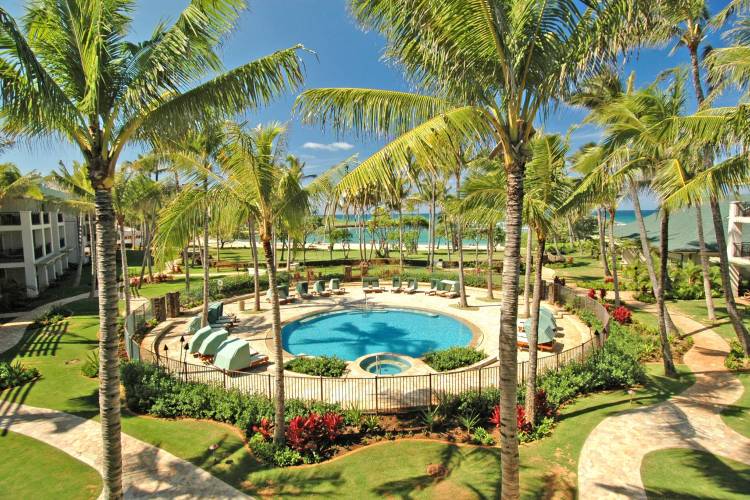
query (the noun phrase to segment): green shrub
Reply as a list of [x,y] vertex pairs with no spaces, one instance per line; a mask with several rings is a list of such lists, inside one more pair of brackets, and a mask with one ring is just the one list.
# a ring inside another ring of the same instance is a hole
[[475,415],[485,421],[491,414],[495,406],[499,404],[500,400],[500,393],[499,389],[493,388],[486,388],[481,391],[473,390],[468,391],[458,394],[453,394],[437,392],[439,414],[443,420],[449,420],[459,418],[463,416]]
[[424,357],[424,361],[435,370],[441,372],[469,366],[480,361],[486,357],[485,353],[472,347],[454,347],[446,349],[440,350],[427,353]]
[[87,357],[83,364],[81,368],[81,373],[86,377],[90,378],[94,378],[98,377],[99,373],[99,353],[98,349],[87,352]]
[[317,376],[332,377],[341,377],[345,371],[347,366],[347,362],[336,356],[319,356],[317,357],[298,357],[286,363],[284,367],[288,370],[299,373]]
[[275,457],[277,450],[277,448],[272,441],[268,441],[259,433],[254,433],[248,442],[248,444],[255,458],[264,463],[271,465],[275,464]]
[[553,417],[545,417],[538,423],[529,430],[519,430],[519,440],[522,442],[531,442],[545,437],[551,434],[554,426],[555,421]]
[[297,465],[302,464],[304,460],[302,455],[297,451],[287,447],[277,450],[274,455],[274,461],[277,466],[281,467],[285,467]]
[[471,442],[478,445],[492,446],[496,444],[495,440],[493,437],[488,431],[481,427],[477,427],[474,431],[471,436]]
[[0,390],[20,386],[40,376],[39,371],[33,367],[26,367],[19,362],[21,361],[17,361],[13,364],[5,362],[0,363]]
[[[246,274],[241,275],[234,275],[210,278],[209,281],[209,300],[216,300],[254,292],[254,277]],[[187,292],[182,292],[180,296],[181,305],[185,307],[194,307],[202,302],[202,287],[196,287]],[[267,290],[268,286],[268,278],[266,274],[259,276],[259,286],[261,291]],[[289,277],[286,272],[279,272],[277,278],[280,283],[289,283]]]
[[62,321],[73,314],[71,310],[62,306],[54,306],[35,319],[34,326],[41,327],[53,325]]
[[736,340],[732,340],[730,343],[730,351],[725,359],[724,363],[727,368],[731,370],[741,370],[750,365],[750,357],[746,357],[740,343]]

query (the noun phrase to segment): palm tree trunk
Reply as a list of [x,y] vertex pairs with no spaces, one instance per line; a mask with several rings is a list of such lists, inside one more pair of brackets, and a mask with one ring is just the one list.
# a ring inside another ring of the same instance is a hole
[[183,262],[185,269],[185,286],[186,292],[190,292],[190,263],[188,260],[188,252],[189,246],[186,246],[183,250]]
[[93,214],[88,214],[89,240],[90,253],[91,265],[91,284],[89,294],[89,298],[95,297],[97,292],[98,272],[97,245],[97,239],[94,225]]
[[493,290],[493,261],[494,243],[493,232],[494,228],[491,224],[488,229],[487,246],[487,263],[488,267],[487,272],[487,298],[491,300],[494,299]]
[[615,209],[613,206],[610,210],[609,232],[610,234],[609,242],[610,254],[612,261],[612,272],[614,293],[615,307],[619,307],[621,303],[620,301],[619,284],[617,269],[617,255],[615,243],[614,229],[615,225]]
[[603,211],[600,207],[597,210],[597,216],[599,239],[599,246],[600,258],[604,272],[604,276],[607,277],[611,276],[609,265],[607,259],[605,241],[605,222],[603,219]]
[[[208,206],[206,206],[203,215],[203,256],[202,260],[203,280],[203,284],[202,301],[203,299],[201,318],[201,326],[204,327],[208,325],[209,288],[209,236],[209,211]],[[204,190],[207,190],[207,181],[204,181]]]
[[278,447],[284,444],[285,436],[284,427],[285,423],[284,416],[285,414],[284,375],[283,351],[282,347],[280,323],[281,323],[279,301],[276,280],[276,271],[274,259],[274,251],[268,238],[264,238],[263,243],[267,267],[267,271],[271,293],[272,309],[272,329],[274,349],[274,354],[276,391],[274,401],[274,432],[273,441]]
[[255,237],[254,217],[248,217],[248,226],[250,241],[254,273],[254,311],[260,311],[260,304],[259,271],[258,266],[259,264],[257,247]]
[[667,276],[668,248],[668,231],[669,215],[667,211],[662,209],[661,213],[660,236],[660,252],[661,256],[660,265],[660,285],[657,294],[657,305],[659,313],[659,327],[660,339],[665,375],[671,377],[676,376],[676,372],[672,357],[668,336],[665,314],[667,310],[665,302],[665,292]]
[[712,290],[710,276],[709,258],[708,257],[703,228],[702,209],[700,206],[696,206],[696,222],[698,230],[697,234],[699,243],[700,255],[700,259],[703,277],[703,283],[708,319],[711,321],[715,321],[716,317],[712,294]]
[[140,289],[143,283],[146,266],[148,248],[150,248],[151,240],[151,234],[148,225],[144,226],[144,240],[142,252],[142,262],[140,271],[139,278],[138,288]]
[[127,250],[125,245],[125,241],[124,220],[119,220],[119,230],[121,246],[120,245],[121,254],[122,276],[125,304],[125,316],[129,315],[131,311],[131,301],[129,283],[129,277],[127,257]]
[[117,332],[118,302],[116,271],[116,244],[117,236],[111,190],[98,188],[95,191],[95,202],[97,237],[96,242],[97,248],[96,252],[99,296],[99,361],[100,365],[99,378],[99,401],[102,436],[102,460],[103,498],[122,498],[122,463],[121,440],[119,359],[119,337]]
[[399,273],[402,274],[403,272],[404,259],[403,252],[403,223],[402,208],[400,203],[398,208],[399,230]]
[[[631,182],[629,184],[630,194],[633,205],[637,223],[639,228],[639,233],[642,253],[643,253],[652,288],[655,295],[659,285],[659,281],[657,277],[652,256],[647,233],[640,204],[639,197],[635,184]],[[678,332],[678,331],[672,320],[671,315],[667,309],[665,309],[665,318],[667,329],[671,332]]]
[[527,421],[534,424],[536,420],[535,415],[536,378],[538,354],[537,352],[538,340],[538,334],[542,288],[542,266],[545,248],[545,239],[537,236],[537,246],[535,262],[534,282],[530,331],[527,334],[529,348],[528,373],[526,387],[526,396],[525,405]]
[[[456,222],[456,235],[458,243],[459,285],[459,307],[464,308],[468,307],[466,296],[464,270],[463,236],[463,221],[459,215]],[[455,172],[456,182],[456,195],[458,200],[460,201],[461,177],[461,173],[460,169]]]
[[746,356],[750,355],[750,336],[737,310],[736,304],[731,285],[731,280],[729,274],[729,265],[724,227],[718,201],[715,196],[710,196],[710,204],[715,232],[717,245],[719,251],[722,286],[725,299],[727,312],[736,334]]
[[[154,282],[153,277],[152,262],[151,245],[151,241],[149,241],[149,245],[146,250],[148,273],[151,284],[152,283]],[[149,234],[151,235],[153,231],[153,229],[149,229]]]
[[444,215],[443,219],[445,232],[446,234],[446,238],[447,258],[448,262],[451,262],[451,234],[449,226],[447,219],[448,218]]
[[524,304],[524,312],[523,317],[527,318],[530,317],[530,304],[531,282],[532,254],[532,232],[530,226],[527,230],[527,234],[525,256],[524,292],[523,296]]
[[566,222],[568,233],[569,241],[572,247],[574,246],[576,241],[574,232],[572,222],[569,216],[566,216]]
[[76,223],[78,235],[78,261],[76,269],[76,273],[73,286],[76,287],[80,286],[81,281],[85,255],[84,249],[83,226],[80,214],[76,218]]
[[431,196],[429,208],[428,249],[428,264],[431,272],[434,272],[435,254],[435,217],[436,203],[434,180],[431,184]]
[[507,175],[506,226],[506,242],[503,262],[501,319],[499,345],[501,405],[501,421],[500,425],[502,478],[501,493],[503,499],[516,499],[520,497],[519,472],[519,455],[516,414],[515,410],[517,394],[517,362],[516,329],[518,301],[518,288],[520,260],[520,245],[522,222],[523,185],[524,165],[518,162],[506,166]]

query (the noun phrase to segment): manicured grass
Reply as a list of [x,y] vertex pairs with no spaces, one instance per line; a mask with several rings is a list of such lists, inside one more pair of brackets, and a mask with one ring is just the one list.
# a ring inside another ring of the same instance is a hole
[[[710,326],[728,342],[738,339],[729,320],[725,305],[725,300],[722,298],[715,298],[714,301],[717,320],[714,324],[707,319],[707,310],[704,299],[690,300],[671,301],[667,304],[670,309],[675,309],[684,314],[705,325]],[[738,304],[738,308],[741,315],[746,326],[750,329],[750,311],[747,306]]]
[[641,466],[641,472],[644,485],[649,497],[691,499],[720,498],[725,499],[746,498],[750,489],[750,466],[702,451],[685,449],[666,449],[647,454]]
[[738,372],[736,375],[744,387],[744,392],[740,399],[730,406],[725,409],[722,413],[722,418],[726,424],[739,433],[750,439],[750,372]]
[[553,267],[557,275],[569,282],[573,282],[580,287],[588,287],[590,282],[601,281],[604,277],[604,272],[599,259],[591,257],[587,255],[581,255],[577,253],[570,253],[567,257],[573,257],[573,264],[565,267]]
[[29,437],[11,432],[0,433],[0,496],[11,499],[36,498],[91,499],[98,498],[102,485],[101,478],[97,471],[62,451]]

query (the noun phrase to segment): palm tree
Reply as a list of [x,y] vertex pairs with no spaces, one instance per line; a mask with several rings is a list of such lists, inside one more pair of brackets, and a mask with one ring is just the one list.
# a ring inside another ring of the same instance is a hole
[[[111,193],[120,154],[128,144],[165,131],[178,130],[217,114],[230,115],[266,103],[284,91],[298,87],[303,78],[298,45],[225,72],[215,49],[234,27],[245,4],[243,0],[192,1],[171,27],[160,23],[150,39],[138,44],[130,40],[132,0],[41,0],[28,3],[21,28],[6,10],[0,7],[0,34],[5,48],[0,56],[3,118],[2,130],[12,138],[22,136],[37,139],[62,135],[81,149],[95,194],[100,314],[100,408],[103,439],[103,460],[104,496],[118,498],[122,496],[119,381],[117,321],[116,235]],[[217,74],[203,81],[207,73]]]
[[[387,40],[386,55],[400,65],[424,94],[365,89],[312,89],[301,94],[296,107],[306,122],[317,122],[366,135],[396,138],[347,176],[346,185],[353,186],[385,179],[394,166],[406,164],[408,158],[448,157],[444,151],[455,151],[455,143],[467,144],[484,139],[491,142],[492,157],[501,159],[507,173],[506,240],[503,269],[503,295],[500,341],[502,408],[512,408],[515,404],[517,376],[516,330],[520,244],[524,173],[537,118],[556,100],[564,96],[577,80],[595,72],[604,60],[639,41],[648,27],[650,3],[607,0],[579,9],[578,4],[554,0],[550,2],[479,0],[350,0],[353,13],[363,27],[381,32]],[[501,412],[502,496],[513,499],[519,495],[517,425],[512,411]]]
[[35,172],[23,175],[15,164],[11,163],[0,163],[0,203],[7,199],[14,198],[29,198],[39,200],[43,199],[43,195],[40,188],[41,177]]

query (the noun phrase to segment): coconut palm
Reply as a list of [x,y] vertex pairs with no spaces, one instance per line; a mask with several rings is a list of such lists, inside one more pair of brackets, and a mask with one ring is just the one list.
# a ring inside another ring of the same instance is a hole
[[6,199],[15,198],[29,198],[39,200],[43,199],[43,195],[40,188],[41,176],[35,172],[23,175],[15,164],[11,163],[0,163],[0,204]]
[[[0,128],[12,138],[23,136],[34,139],[62,136],[80,148],[95,193],[100,312],[100,407],[103,438],[103,461],[104,496],[119,498],[122,494],[121,477],[120,406],[117,322],[116,235],[111,193],[120,154],[128,144],[166,130],[178,130],[219,113],[229,115],[263,104],[301,83],[303,77],[297,46],[226,71],[214,49],[235,26],[245,1],[241,0],[193,0],[171,26],[160,24],[149,39],[141,43],[130,41],[132,0],[41,0],[28,3],[21,28],[6,10],[0,7],[0,84],[3,90],[0,99],[4,119]],[[205,79],[208,72],[217,76]]]
[[[424,94],[366,89],[312,89],[301,94],[296,108],[307,122],[317,122],[359,134],[396,138],[347,176],[347,187],[386,179],[393,167],[406,164],[408,158],[448,157],[445,150],[455,151],[457,146],[484,140],[491,142],[492,157],[501,159],[507,172],[506,242],[503,269],[503,293],[500,353],[502,405],[506,409],[515,406],[517,369],[516,340],[517,297],[524,169],[530,155],[530,143],[535,131],[534,123],[556,99],[563,97],[577,80],[595,72],[604,60],[637,42],[648,27],[648,3],[607,0],[579,8],[579,4],[565,1],[491,0],[350,0],[352,12],[363,27],[381,32],[387,40],[386,56],[399,64]],[[501,425],[502,447],[502,495],[512,499],[519,495],[517,425],[512,411],[503,411]]]

